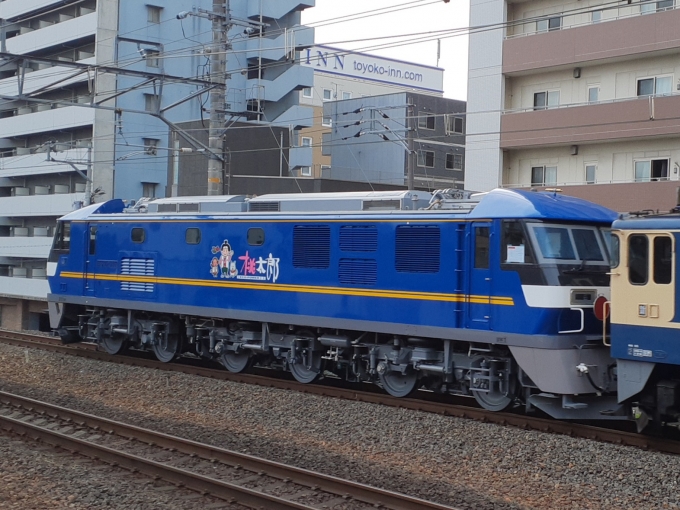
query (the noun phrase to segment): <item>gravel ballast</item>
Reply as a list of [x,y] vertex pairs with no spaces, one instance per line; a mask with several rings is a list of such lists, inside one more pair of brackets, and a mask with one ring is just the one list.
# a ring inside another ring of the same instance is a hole
[[[170,373],[0,345],[0,389],[156,430],[443,503],[463,509],[589,509],[680,508],[680,458],[631,448],[419,412],[209,379],[177,373]],[[39,457],[35,457],[23,467],[48,477]],[[0,504],[7,490],[0,484]],[[0,473],[8,472],[0,459]],[[117,508],[138,508],[124,505]]]

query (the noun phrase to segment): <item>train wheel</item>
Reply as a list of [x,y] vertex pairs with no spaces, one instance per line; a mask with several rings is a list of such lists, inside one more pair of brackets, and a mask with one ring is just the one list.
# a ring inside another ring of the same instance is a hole
[[180,343],[179,335],[175,334],[168,334],[167,336],[163,336],[157,343],[153,345],[153,350],[158,360],[164,363],[172,361],[180,352]]
[[[513,402],[515,398],[515,390],[514,377],[510,376],[508,382],[504,385],[499,385],[498,381],[491,382],[487,379],[482,379],[476,380],[474,369],[478,369],[482,375],[495,377],[499,374],[493,369],[494,365],[492,361],[480,356],[472,361],[471,385],[470,389],[476,401],[485,409],[498,412],[507,409]],[[479,389],[475,389],[476,385]]]
[[227,370],[233,373],[239,373],[246,369],[250,364],[251,358],[249,352],[244,352],[224,351],[220,357],[220,360]]
[[114,333],[110,335],[103,335],[99,344],[100,347],[106,352],[111,355],[115,355],[121,352],[125,345],[125,335]]
[[300,353],[300,359],[289,364],[289,368],[294,378],[299,382],[305,384],[313,382],[320,375],[322,362],[321,353],[303,349]]
[[379,369],[378,373],[381,384],[387,393],[395,397],[405,397],[412,393],[416,388],[418,375],[414,370],[409,370],[405,373],[385,370],[381,372]]

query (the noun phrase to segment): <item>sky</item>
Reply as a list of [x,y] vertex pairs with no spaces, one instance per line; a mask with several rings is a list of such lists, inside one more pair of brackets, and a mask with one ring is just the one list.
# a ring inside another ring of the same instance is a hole
[[[302,24],[315,27],[315,40],[317,44],[325,44],[347,49],[433,66],[437,65],[437,38],[441,38],[441,48],[439,66],[444,68],[444,96],[452,99],[467,100],[467,72],[468,40],[467,35],[441,34],[426,34],[422,33],[465,28],[469,23],[469,0],[450,0],[449,4],[440,0],[316,0],[316,6],[302,11]],[[361,39],[394,36],[405,34],[422,34],[408,37],[357,41]],[[388,45],[394,47],[378,49],[378,46]],[[420,41],[407,39],[426,39]]]

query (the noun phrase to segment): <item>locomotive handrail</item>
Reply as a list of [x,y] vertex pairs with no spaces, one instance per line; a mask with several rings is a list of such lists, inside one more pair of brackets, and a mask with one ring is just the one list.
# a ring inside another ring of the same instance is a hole
[[582,308],[577,308],[573,307],[569,309],[571,310],[580,312],[581,318],[581,324],[580,329],[572,330],[560,330],[557,332],[561,334],[574,333],[579,333],[583,331],[584,329],[584,312]]
[[603,327],[603,345],[610,347],[611,345],[611,341],[607,342],[606,331],[606,327],[608,315],[607,310],[608,308],[611,309],[611,302],[609,301],[605,301],[603,305],[603,321],[602,319]]

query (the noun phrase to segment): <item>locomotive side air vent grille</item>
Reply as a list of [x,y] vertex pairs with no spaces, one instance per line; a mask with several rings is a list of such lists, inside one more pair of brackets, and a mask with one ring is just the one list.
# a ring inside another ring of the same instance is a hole
[[249,210],[252,212],[276,212],[280,211],[280,202],[250,202],[249,205]]
[[340,248],[342,251],[367,252],[377,251],[378,242],[377,229],[375,226],[342,226],[340,229]]
[[330,264],[330,227],[326,225],[298,225],[294,227],[293,236],[293,267],[298,268],[328,269]]
[[440,227],[431,225],[403,225],[396,228],[396,242],[395,267],[397,272],[420,273],[438,273],[440,269],[441,248],[440,243]]
[[157,209],[159,213],[177,212],[177,204],[172,203],[168,204],[161,203],[157,205],[158,209]]
[[182,203],[178,204],[178,212],[199,212],[199,204],[197,203]]
[[339,279],[340,283],[352,285],[363,285],[370,286],[375,285],[377,278],[377,261],[373,259],[340,259],[339,264]]
[[[151,277],[155,276],[155,260],[143,258],[123,258],[121,261],[121,275],[127,275],[139,277]],[[154,292],[155,284],[143,281],[121,281],[121,291],[140,292]]]

